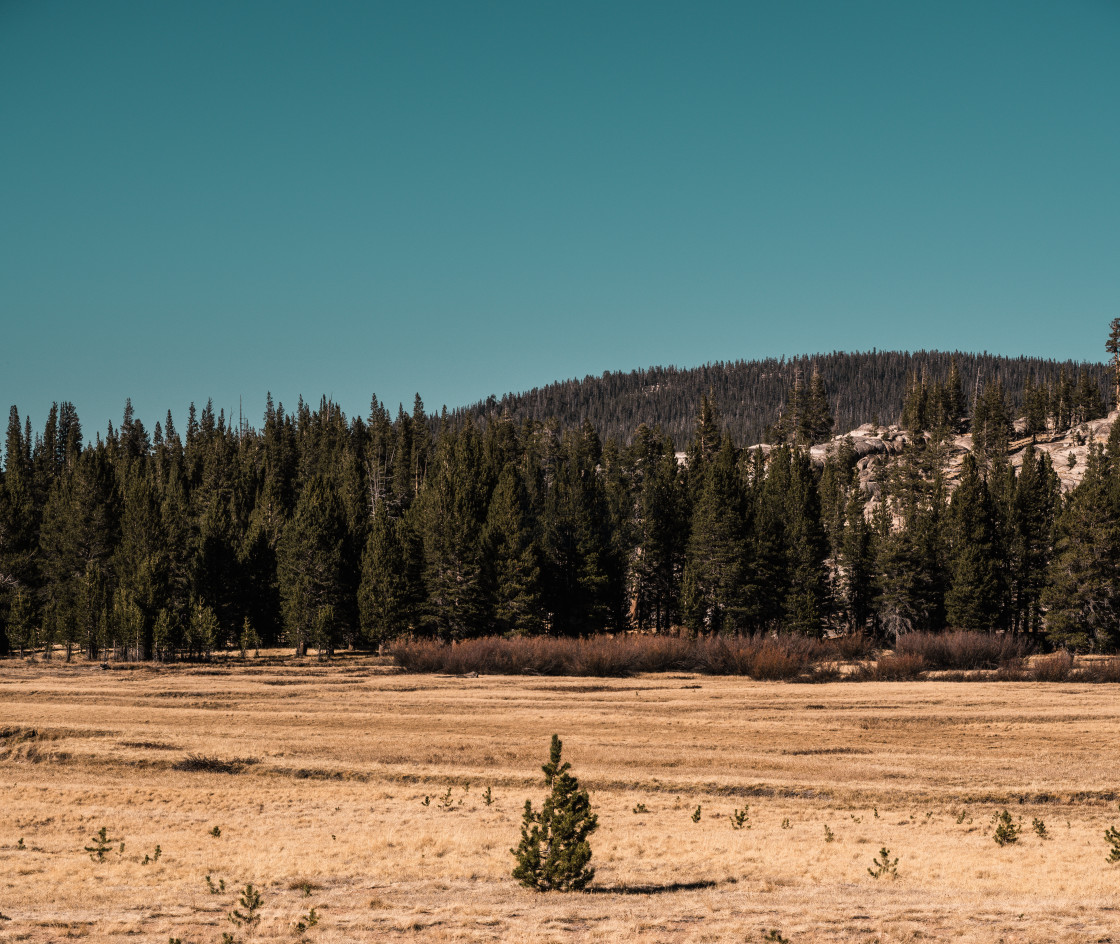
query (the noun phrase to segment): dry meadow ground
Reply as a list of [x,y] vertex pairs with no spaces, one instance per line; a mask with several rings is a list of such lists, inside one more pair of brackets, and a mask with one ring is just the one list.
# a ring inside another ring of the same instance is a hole
[[[805,685],[674,675],[615,680],[391,675],[367,659],[330,665],[270,662],[170,668],[0,662],[0,923],[0,941],[220,941],[224,931],[248,941],[299,941],[293,923],[315,906],[322,920],[304,934],[307,941],[562,941],[759,942],[773,928],[789,941],[1120,941],[1120,864],[1108,865],[1103,830],[1120,821],[1115,798],[1120,707],[1116,686],[1021,683],[844,683]],[[509,875],[524,799],[543,797],[539,768],[555,731],[601,818],[593,843],[598,873],[591,893],[539,895],[517,887]],[[263,920],[254,935],[239,931],[225,918],[246,881],[263,889]],[[995,845],[990,817],[1006,805],[1024,827],[1018,844]],[[174,766],[192,754],[253,761],[226,773],[179,770]],[[82,850],[101,825],[126,846],[98,865]],[[897,878],[874,879],[867,870],[884,844],[898,860]],[[750,829],[733,830],[729,815],[749,804]],[[1043,819],[1050,839],[1034,834],[1033,819]],[[206,875],[226,891],[210,894]],[[159,862],[142,864],[160,845]]]

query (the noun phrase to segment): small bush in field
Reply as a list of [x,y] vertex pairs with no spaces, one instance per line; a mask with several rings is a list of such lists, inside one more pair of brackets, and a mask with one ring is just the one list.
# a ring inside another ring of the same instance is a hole
[[878,857],[872,860],[874,868],[868,868],[868,872],[872,877],[877,879],[885,876],[892,877],[897,874],[897,869],[898,857],[891,860],[889,848],[882,847]]
[[921,655],[914,653],[896,653],[883,655],[872,665],[864,667],[860,674],[861,679],[875,681],[907,681],[917,679],[922,673],[928,669],[928,665]]
[[732,828],[736,830],[751,829],[751,824],[749,818],[749,805],[742,809],[735,809],[732,815],[731,820]]
[[1063,650],[1046,656],[1039,657],[1029,666],[1028,675],[1031,680],[1042,682],[1063,682],[1069,680],[1073,667],[1073,656]]
[[1045,840],[1050,838],[1047,829],[1043,820],[1037,817],[1032,820],[1032,826],[1034,831],[1041,839]]
[[216,895],[224,892],[226,887],[225,879],[219,879],[219,883],[215,884],[212,879],[210,874],[206,874],[205,879],[210,895]]
[[491,787],[488,786],[482,795],[483,802],[489,807],[494,802],[492,794]]
[[633,808],[632,812],[637,815],[640,815],[648,813],[648,809],[644,803],[637,803]]
[[[112,845],[121,840],[108,838],[106,827],[101,827],[96,836],[91,839],[92,846],[83,847],[90,856],[91,860],[99,863],[104,862],[106,855],[112,850]],[[123,854],[124,843],[121,841],[120,850]]]
[[214,838],[220,838],[221,834],[221,830],[219,826],[215,826],[209,831],[209,835]]
[[1111,863],[1120,861],[1120,831],[1114,825],[1104,832],[1106,841],[1110,844],[1110,851],[1107,861]]
[[699,803],[691,815],[691,819],[693,823],[697,823],[701,820],[702,810],[701,806]]
[[1015,823],[1009,811],[1005,809],[1001,813],[994,817],[995,827],[993,835],[994,841],[1001,846],[1012,844],[1018,842],[1021,827]]
[[517,862],[512,874],[522,885],[540,891],[561,890],[581,890],[593,879],[595,871],[589,864],[592,854],[588,838],[598,827],[597,816],[592,813],[587,792],[580,789],[578,780],[568,773],[571,764],[561,762],[562,743],[555,733],[552,738],[549,762],[542,767],[550,792],[539,813],[533,810],[531,801],[526,800],[521,830],[521,840],[518,848],[510,850]]
[[772,944],[790,944],[790,940],[784,937],[779,929],[771,929],[763,933],[762,941]]
[[261,917],[259,911],[263,902],[260,892],[250,882],[242,890],[239,901],[239,908],[229,912],[228,919],[238,927],[247,926],[251,929],[260,923]]
[[835,839],[835,834],[827,824],[824,827],[824,841],[827,843],[832,843]]

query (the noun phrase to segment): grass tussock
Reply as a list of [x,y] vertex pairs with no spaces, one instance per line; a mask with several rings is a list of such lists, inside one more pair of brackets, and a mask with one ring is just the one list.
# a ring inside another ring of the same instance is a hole
[[236,774],[240,773],[250,766],[257,763],[256,758],[234,758],[226,761],[214,755],[189,754],[186,758],[173,764],[172,768],[179,771]]

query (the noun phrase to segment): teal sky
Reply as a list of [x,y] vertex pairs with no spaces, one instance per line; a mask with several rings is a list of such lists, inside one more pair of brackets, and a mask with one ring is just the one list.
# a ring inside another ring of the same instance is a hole
[[430,410],[604,370],[844,349],[949,348],[1102,360],[1108,320],[1120,314],[1120,9],[1117,0],[945,0],[941,2],[525,3],[68,2],[0,0],[0,398],[41,424],[51,400],[73,400],[89,434],[119,420],[126,395],[149,427],[170,407],[182,428],[189,400],[261,416],[266,390],[287,404],[331,394],[348,413],[365,414],[372,391],[394,408],[419,390]]

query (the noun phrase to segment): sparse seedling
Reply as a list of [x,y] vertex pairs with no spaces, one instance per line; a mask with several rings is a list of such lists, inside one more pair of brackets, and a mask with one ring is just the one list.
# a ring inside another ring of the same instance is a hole
[[637,803],[633,808],[632,812],[638,815],[645,814],[649,811],[644,803]]
[[749,818],[749,804],[742,809],[735,809],[732,815],[731,820],[732,828],[736,830],[751,829],[751,824]]
[[452,787],[449,786],[445,794],[441,800],[441,805],[443,809],[450,809],[453,805],[451,798],[452,791]]
[[835,835],[831,828],[826,824],[824,828],[824,841],[827,843],[832,843],[835,839]]
[[488,785],[482,796],[483,801],[488,808],[494,802],[491,789]]
[[146,854],[142,863],[144,865],[158,861],[162,854],[161,846],[157,844],[154,853],[150,856]]
[[1050,838],[1045,825],[1044,821],[1037,817],[1032,820],[1032,825],[1035,832],[1041,839],[1045,840]]
[[219,826],[215,826],[209,831],[209,835],[214,838],[221,838],[221,830]]
[[701,820],[702,810],[701,806],[699,803],[691,815],[691,819],[693,823],[697,823]]
[[1110,846],[1110,851],[1107,861],[1111,863],[1120,861],[1120,831],[1114,826],[1106,830],[1104,834],[1106,840]]
[[261,920],[259,912],[262,904],[262,898],[259,891],[250,882],[242,890],[239,901],[240,909],[236,909],[229,913],[228,917],[230,921],[238,927],[247,926],[252,930]]
[[[84,848],[92,860],[99,863],[104,862],[106,856],[113,846],[111,844],[120,841],[115,839],[109,839],[107,835],[107,828],[103,826],[91,841],[93,844]],[[122,841],[120,848],[122,855],[124,846]]]
[[224,879],[219,879],[219,881],[216,885],[209,874],[206,874],[205,880],[210,894],[215,895],[219,894],[225,891],[226,884]]
[[791,829],[792,827],[791,822],[789,818],[784,818],[781,824],[781,828],[784,830]]
[[305,882],[300,885],[300,887],[303,893],[303,897],[311,897],[312,892],[312,888],[311,883]]
[[963,824],[967,816],[967,809],[962,809],[956,817],[956,822],[958,825]]
[[862,817],[858,817],[854,814],[850,814],[851,818],[855,823],[860,824],[862,821]]
[[318,924],[319,918],[316,908],[312,907],[308,914],[298,919],[294,927],[295,934],[302,936],[308,930]]
[[19,850],[25,850],[26,848],[23,836],[18,841],[16,848]]
[[1021,827],[1015,823],[1008,810],[1004,809],[1001,813],[994,817],[995,827],[993,837],[996,844],[1002,846],[1016,843],[1019,838]]
[[897,872],[896,870],[898,861],[897,857],[891,860],[888,847],[882,847],[878,857],[872,860],[874,868],[868,868],[868,873],[874,878],[878,879],[885,876],[892,877],[896,876]]
[[790,944],[789,939],[783,936],[780,929],[771,929],[763,933],[762,940],[771,944]]
[[426,807],[430,805],[431,799],[429,795],[425,795],[422,801],[422,805]]

